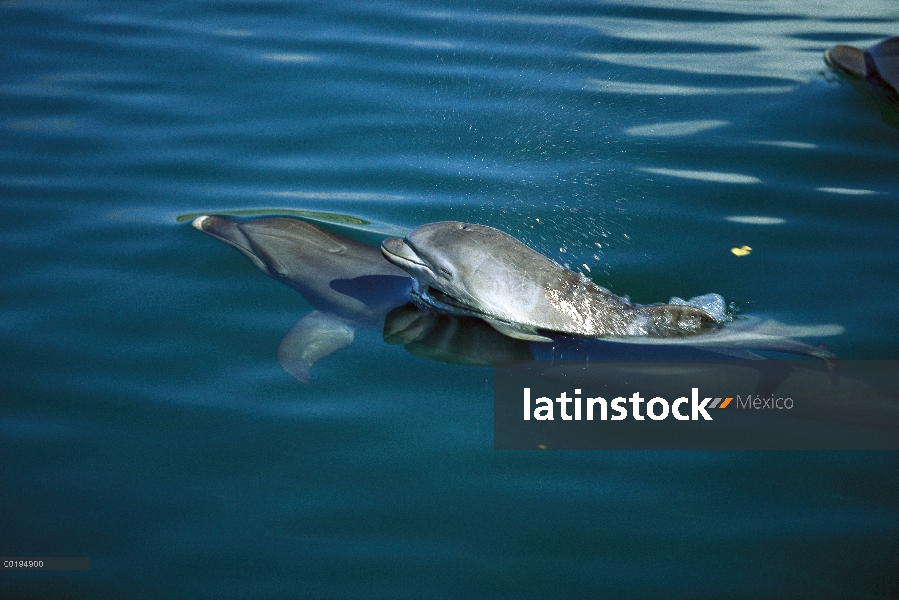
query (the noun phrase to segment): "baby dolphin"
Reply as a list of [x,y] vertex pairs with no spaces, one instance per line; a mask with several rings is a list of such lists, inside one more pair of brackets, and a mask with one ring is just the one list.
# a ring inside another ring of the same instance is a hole
[[403,239],[387,238],[380,249],[386,259],[411,274],[416,281],[412,296],[422,303],[446,312],[479,317],[502,333],[514,338],[532,341],[551,341],[542,331],[585,337],[626,336],[664,337],[689,335],[711,331],[717,322],[710,314],[694,306],[666,304],[640,306],[631,303],[535,251],[508,234],[487,226],[457,222],[437,222],[418,227]]
[[829,67],[839,74],[856,79],[864,80],[878,96],[894,105],[899,105],[899,37],[893,37],[873,46],[867,50],[841,44],[827,50],[824,55],[824,60]]

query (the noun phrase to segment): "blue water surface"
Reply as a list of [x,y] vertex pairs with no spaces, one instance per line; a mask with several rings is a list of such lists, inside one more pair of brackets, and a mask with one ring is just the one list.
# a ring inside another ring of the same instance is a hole
[[772,452],[499,452],[492,450],[492,370],[429,360],[383,340],[382,332],[357,330],[354,344],[317,362],[307,385],[283,373],[274,356],[284,334],[311,308],[298,294],[257,270],[243,255],[189,227],[195,215],[298,215],[370,244],[438,219],[466,220],[498,227],[619,294],[646,303],[719,292],[742,314],[798,325],[836,325],[841,333],[821,340],[843,359],[899,359],[899,129],[879,100],[827,72],[821,54],[836,42],[866,47],[899,32],[899,5],[894,0],[758,1],[703,0],[354,2],[9,0],[0,3],[0,352],[0,553],[4,556],[89,556],[89,572],[0,572],[1,598],[899,598],[899,458],[896,453]]

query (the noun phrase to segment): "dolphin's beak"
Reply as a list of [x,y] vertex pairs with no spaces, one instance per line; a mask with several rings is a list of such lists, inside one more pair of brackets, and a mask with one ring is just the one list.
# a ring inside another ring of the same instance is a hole
[[385,255],[393,255],[400,256],[404,251],[404,247],[405,245],[403,240],[399,238],[387,238],[382,242],[381,249]]
[[865,52],[861,49],[845,45],[837,45],[825,51],[824,58],[827,65],[833,69],[852,76],[858,78],[864,79],[867,74],[867,69],[865,57]]
[[387,238],[382,242],[381,249],[382,253],[386,260],[399,267],[408,271],[410,267],[429,268],[421,260],[415,252],[405,240],[398,238]]
[[252,253],[249,241],[241,230],[239,222],[231,219],[213,216],[200,216],[192,221],[192,226],[196,229],[237,248],[245,253]]
[[202,216],[195,218],[191,223],[193,227],[203,232],[203,228],[202,224],[204,220],[208,218],[207,216]]
[[191,224],[195,228],[238,249],[244,254],[259,268],[266,273],[270,273],[269,269],[261,259],[256,255],[251,242],[241,228],[241,222],[231,219],[213,216],[202,216],[193,220]]

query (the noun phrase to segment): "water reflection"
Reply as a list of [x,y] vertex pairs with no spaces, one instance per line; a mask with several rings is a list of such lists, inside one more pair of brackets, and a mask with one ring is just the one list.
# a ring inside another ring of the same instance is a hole
[[708,171],[688,170],[661,168],[641,168],[640,170],[649,173],[680,178],[711,182],[720,183],[747,184],[753,184],[760,183],[761,180],[753,176],[740,174]]
[[442,362],[481,366],[491,366],[499,361],[511,361],[530,360],[534,358],[528,342],[503,335],[480,319],[437,313],[419,308],[410,303],[392,310],[387,316],[384,326],[384,340],[391,344],[402,344],[412,354],[425,358]]
[[873,190],[836,187],[818,187],[817,190],[822,192],[845,195],[871,195],[879,193]]
[[403,195],[376,193],[348,192],[295,191],[280,191],[278,192],[266,192],[267,195],[286,198],[312,200],[336,200],[359,201],[402,201],[406,199]]
[[794,149],[816,149],[817,145],[812,143],[786,140],[782,141],[772,140],[760,140],[753,142],[757,144]]
[[264,60],[273,62],[290,63],[303,63],[312,62],[319,59],[315,56],[306,54],[292,53],[264,53],[259,56]]
[[592,78],[587,78],[586,83],[588,88],[600,92],[607,93],[641,95],[662,96],[723,95],[758,94],[767,94],[788,93],[796,90],[795,86],[781,86],[725,87],[695,86],[668,84],[610,81]]
[[578,58],[620,66],[703,75],[725,76],[731,78],[738,76],[748,78],[762,78],[793,83],[802,83],[808,81],[809,77],[808,73],[789,73],[785,77],[778,68],[782,59],[782,47],[776,50],[744,52],[711,52],[685,53],[670,52],[662,53],[655,52],[649,53],[644,52],[622,53],[618,52],[578,53]]
[[778,225],[783,224],[786,222],[783,218],[759,216],[741,215],[727,216],[726,221],[743,224],[764,225]]
[[685,136],[729,125],[729,121],[717,120],[694,120],[690,121],[666,122],[632,127],[625,130],[627,134],[638,136],[671,137]]

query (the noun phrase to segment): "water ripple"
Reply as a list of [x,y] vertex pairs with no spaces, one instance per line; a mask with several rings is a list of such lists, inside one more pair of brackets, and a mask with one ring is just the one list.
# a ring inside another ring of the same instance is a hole
[[721,183],[750,184],[762,183],[757,177],[746,175],[733,173],[706,171],[674,169],[664,168],[640,168],[641,171],[659,175],[710,182]]

